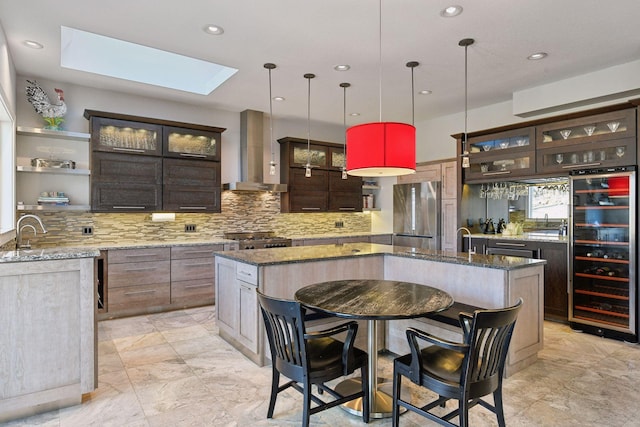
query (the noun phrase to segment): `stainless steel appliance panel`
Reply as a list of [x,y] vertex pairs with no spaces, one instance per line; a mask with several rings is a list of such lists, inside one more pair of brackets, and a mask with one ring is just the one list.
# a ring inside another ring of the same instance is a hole
[[394,235],[393,244],[404,245],[429,249],[440,249],[440,225],[441,221],[440,214],[440,182],[433,181],[420,183],[394,185],[394,214],[393,219]]

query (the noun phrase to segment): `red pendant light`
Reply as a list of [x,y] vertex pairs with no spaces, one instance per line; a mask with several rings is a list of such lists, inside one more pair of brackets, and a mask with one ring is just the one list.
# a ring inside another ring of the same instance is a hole
[[348,129],[346,133],[347,154],[346,158],[348,174],[356,176],[397,176],[415,173],[415,127],[409,124],[390,122],[381,122],[357,125]]
[[379,0],[379,35],[380,57],[379,61],[380,89],[380,122],[370,123],[353,126],[346,131],[346,165],[348,174],[356,176],[397,176],[415,173],[415,127],[409,124],[390,122],[382,122],[382,21],[381,0]]

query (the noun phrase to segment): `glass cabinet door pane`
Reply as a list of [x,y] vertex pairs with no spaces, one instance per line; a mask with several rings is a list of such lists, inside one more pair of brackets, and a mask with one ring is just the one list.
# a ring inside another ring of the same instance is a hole
[[104,146],[108,147],[133,149],[149,151],[155,151],[158,147],[158,135],[156,131],[145,129],[139,129],[127,126],[108,125],[99,127],[99,143]]
[[327,165],[327,152],[325,148],[318,148],[310,147],[309,151],[306,146],[293,146],[293,163],[297,165],[306,165],[307,161],[311,166],[323,167]]
[[207,156],[215,156],[217,149],[217,138],[212,135],[202,135],[170,131],[167,137],[168,145],[168,151],[172,153],[178,153],[197,154]]

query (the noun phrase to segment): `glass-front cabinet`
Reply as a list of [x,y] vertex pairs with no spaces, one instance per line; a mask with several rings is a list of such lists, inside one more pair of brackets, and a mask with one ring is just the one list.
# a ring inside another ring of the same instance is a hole
[[637,336],[637,324],[636,245],[635,241],[636,227],[636,176],[633,167],[608,168],[605,172],[601,169],[589,172],[574,172],[570,178],[573,197],[571,221],[571,251],[570,256],[571,278],[570,307],[569,320],[573,328],[608,337],[636,340]]
[[146,123],[102,117],[91,116],[91,125],[90,125],[93,150],[98,151],[117,152],[131,154],[162,155],[162,146],[161,142],[162,130],[162,126],[150,123]]
[[220,160],[219,145],[221,134],[217,132],[213,132],[193,129],[189,129],[177,127],[163,126],[164,153],[164,157],[190,158],[216,160]]
[[469,183],[508,179],[514,177],[531,175],[535,173],[535,127],[529,127],[469,138],[469,150],[470,167],[464,170],[465,182]]
[[636,164],[636,114],[635,109],[627,109],[618,111],[557,122],[538,126],[536,135],[537,143],[537,167],[538,173],[562,173],[567,174],[571,170]]

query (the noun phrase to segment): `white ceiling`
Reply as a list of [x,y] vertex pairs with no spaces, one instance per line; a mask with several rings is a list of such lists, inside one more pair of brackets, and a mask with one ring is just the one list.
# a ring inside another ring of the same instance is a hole
[[[307,118],[307,72],[318,75],[311,83],[311,116],[314,121],[343,123],[343,94],[340,82],[350,82],[353,86],[347,90],[347,112],[360,112],[361,116],[347,118],[348,125],[378,120],[381,103],[383,120],[411,122],[411,72],[405,65],[408,60],[421,62],[415,70],[415,90],[430,89],[434,94],[414,97],[416,121],[464,110],[464,48],[457,46],[461,38],[473,37],[477,42],[469,48],[469,108],[510,100],[513,92],[638,59],[640,55],[640,0],[565,0],[382,0],[382,82],[380,86],[379,2],[375,0],[176,0],[63,0],[1,0],[0,18],[18,74],[22,75],[154,97],[238,112],[248,108],[269,112],[267,61],[279,66],[272,72],[273,94],[285,97],[285,102],[274,103],[274,117]],[[237,68],[239,72],[207,97],[60,68],[60,26],[67,26]],[[456,18],[441,18],[439,11],[452,4],[462,5],[465,11]],[[218,24],[226,30],[223,36],[210,36],[202,30],[206,24]],[[528,62],[526,56],[537,51],[549,52],[548,59]],[[39,51],[25,47],[23,40],[35,40],[46,46]],[[351,71],[336,72],[334,65],[351,64]]]

